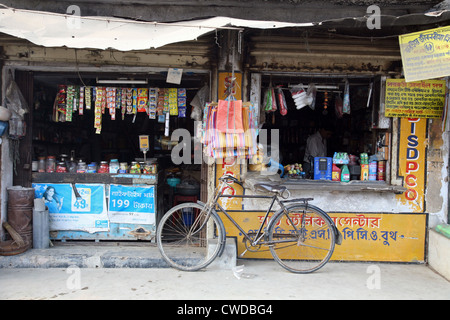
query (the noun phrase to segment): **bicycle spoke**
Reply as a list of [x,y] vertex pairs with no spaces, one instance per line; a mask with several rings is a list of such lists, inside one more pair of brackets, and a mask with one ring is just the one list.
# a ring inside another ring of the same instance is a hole
[[178,269],[188,271],[193,271],[205,267],[214,260],[217,255],[222,244],[218,239],[222,239],[222,235],[223,226],[218,216],[205,211],[201,205],[192,203],[186,203],[173,208],[162,218],[158,227],[157,236],[158,246],[163,257],[170,265]]
[[308,273],[319,269],[330,259],[333,252],[335,243],[334,236],[334,230],[332,225],[324,213],[312,206],[308,206],[299,204],[289,208],[288,212],[282,212],[274,218],[269,231],[269,240],[271,252],[275,260],[282,266],[290,271],[298,273]]

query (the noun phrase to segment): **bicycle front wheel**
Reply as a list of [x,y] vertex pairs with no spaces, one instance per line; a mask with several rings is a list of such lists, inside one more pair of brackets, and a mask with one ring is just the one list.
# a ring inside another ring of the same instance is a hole
[[194,203],[184,203],[170,209],[163,217],[159,223],[157,230],[157,244],[160,252],[165,261],[174,268],[185,271],[195,271],[206,267],[214,260],[219,253],[223,244],[224,234],[224,225],[215,211],[207,212],[204,206]]
[[281,266],[290,271],[296,273],[311,273],[323,267],[330,259],[333,253],[335,245],[335,231],[333,222],[325,212],[315,206],[302,204],[296,204],[287,208],[287,212],[282,211],[277,214],[270,223],[269,230],[269,240],[270,250],[274,258]]

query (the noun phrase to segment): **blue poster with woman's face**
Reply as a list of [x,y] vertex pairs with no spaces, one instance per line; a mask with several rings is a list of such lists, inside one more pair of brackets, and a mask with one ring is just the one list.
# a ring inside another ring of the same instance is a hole
[[105,186],[102,184],[68,184],[36,183],[32,185],[35,190],[35,198],[42,198],[50,214],[50,220],[51,226],[58,226],[52,230],[95,230],[104,229],[109,227],[109,222],[107,212],[105,192]]

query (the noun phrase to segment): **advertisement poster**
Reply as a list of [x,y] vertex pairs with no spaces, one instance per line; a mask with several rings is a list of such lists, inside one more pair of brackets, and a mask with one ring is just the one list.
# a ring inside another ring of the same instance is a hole
[[430,79],[448,76],[450,73],[450,26],[440,28],[432,29],[398,36],[399,41],[405,77],[407,82],[413,81]]
[[90,233],[108,231],[109,227],[108,213],[107,211],[104,185],[100,184],[64,184],[36,183],[31,185],[35,190],[35,197],[44,199],[45,204],[49,211],[50,231],[65,230],[76,230],[85,231]]
[[425,118],[435,118],[440,119],[442,116],[445,102],[446,84],[445,80],[431,80],[425,81],[407,82],[403,79],[386,79],[385,111],[385,117],[392,117]]
[[110,184],[109,203],[109,215],[111,223],[151,224],[155,224],[155,186],[118,185]]

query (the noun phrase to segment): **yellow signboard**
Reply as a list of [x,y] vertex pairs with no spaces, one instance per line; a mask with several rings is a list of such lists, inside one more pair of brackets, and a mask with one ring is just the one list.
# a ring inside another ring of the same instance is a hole
[[[331,218],[343,236],[342,245],[336,245],[334,253],[331,260],[342,261],[374,261],[397,262],[423,262],[425,258],[426,220],[426,214],[395,214],[373,213],[329,213]],[[257,231],[266,212],[234,212],[230,214],[246,232]],[[243,237],[227,218],[223,218],[227,233],[227,237],[236,237],[238,256],[246,250]],[[271,259],[272,255],[267,247],[262,246],[258,251],[249,250],[244,254],[243,258]]]
[[421,80],[450,76],[450,26],[440,28],[432,29],[403,35],[399,36],[399,41],[405,77],[407,82]]
[[444,80],[432,80],[412,82],[407,82],[403,79],[387,79],[386,82],[385,109],[385,117],[409,117],[432,118],[442,118],[445,101],[446,84]]
[[409,206],[412,212],[424,212],[424,199],[426,163],[425,159],[426,153],[427,123],[427,119],[422,119],[402,118],[400,122],[399,154],[398,165],[398,176],[403,177],[403,185],[407,188],[406,192],[400,195],[396,195],[396,198],[404,204]]
[[234,72],[234,79],[232,73],[228,72],[219,72],[218,94],[219,100],[223,100],[227,98],[230,93],[234,96],[235,100],[242,100],[242,74],[238,72]]
[[[227,159],[217,159],[217,162],[222,162],[216,164],[216,186],[220,185],[219,184],[219,178],[225,175],[230,175],[240,180],[241,167],[239,163],[236,158],[231,158]],[[219,204],[226,210],[242,210],[242,198],[223,197],[219,199]],[[235,183],[226,186],[221,190],[223,195],[242,195],[243,191],[242,187]],[[227,218],[222,217],[223,221]]]

